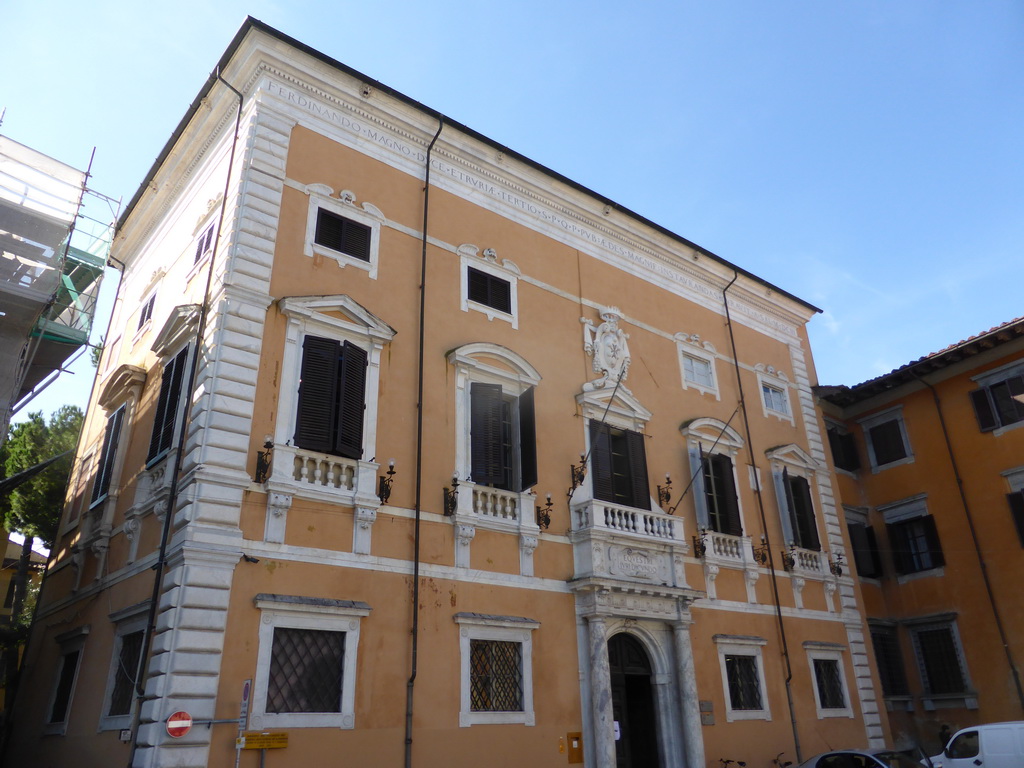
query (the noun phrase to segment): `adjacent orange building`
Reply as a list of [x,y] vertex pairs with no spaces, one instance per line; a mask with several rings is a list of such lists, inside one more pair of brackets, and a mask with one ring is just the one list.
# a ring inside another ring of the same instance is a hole
[[1017,319],[854,387],[822,387],[817,391],[824,409],[840,495],[851,540],[893,735],[919,740],[937,752],[943,735],[977,723],[1024,719],[1024,697],[1019,666],[1024,655],[1024,594],[1019,586],[1024,569],[1024,429],[1024,319]]
[[851,548],[834,493],[806,328],[816,308],[698,246],[251,18],[243,25],[118,223],[114,256],[125,268],[66,512],[47,577],[8,760],[10,765],[246,766],[319,764],[456,766],[701,766],[726,758],[756,765],[808,756],[831,745],[880,746],[889,741],[858,583],[842,565]]

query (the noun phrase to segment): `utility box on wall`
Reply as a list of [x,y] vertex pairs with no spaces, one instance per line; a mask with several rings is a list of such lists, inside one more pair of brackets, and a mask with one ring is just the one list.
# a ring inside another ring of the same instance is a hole
[[567,751],[568,763],[573,764],[581,764],[584,762],[583,757],[583,750],[582,733],[578,732],[567,733],[567,739],[568,749]]

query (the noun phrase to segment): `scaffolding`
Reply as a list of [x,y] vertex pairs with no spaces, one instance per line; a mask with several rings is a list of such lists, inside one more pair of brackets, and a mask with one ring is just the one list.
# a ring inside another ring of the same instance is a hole
[[5,435],[10,416],[51,383],[70,360],[87,349],[120,202],[88,188],[89,171],[81,171],[0,135],[0,427]]

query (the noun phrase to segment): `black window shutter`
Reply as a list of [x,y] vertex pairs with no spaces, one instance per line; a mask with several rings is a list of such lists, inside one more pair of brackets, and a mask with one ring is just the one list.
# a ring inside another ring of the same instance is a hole
[[534,389],[530,388],[519,397],[519,437],[520,459],[520,490],[525,491],[538,483],[535,410]]
[[161,387],[147,461],[150,461],[170,449],[177,417],[178,406],[188,348],[187,346],[165,365],[162,375]]
[[631,431],[625,431],[629,461],[629,469],[631,485],[631,494],[632,498],[630,506],[645,509],[650,509],[650,501],[649,482],[646,462],[644,437],[642,433]]
[[337,415],[337,385],[339,373],[340,345],[338,341],[311,336],[304,338],[294,442],[300,448],[326,453],[333,451],[333,433]]
[[93,487],[91,501],[94,502],[107,495],[109,488],[114,461],[118,445],[125,409],[123,405],[108,417],[99,465]]
[[1022,547],[1024,547],[1024,491],[1017,491],[1007,495],[1013,521]]
[[923,528],[931,557],[931,566],[935,568],[943,566],[945,562],[934,519],[931,515],[927,515],[920,518]]
[[970,393],[971,400],[981,432],[993,431],[998,425],[998,424],[989,394],[987,388],[981,388]]
[[505,478],[502,445],[502,402],[503,398],[501,385],[473,382],[471,386],[471,475],[473,483],[495,485],[503,485]]
[[887,524],[887,526],[894,566],[897,573],[902,575],[913,571],[912,561],[909,550],[909,544],[907,540],[907,533],[906,524],[902,523]]
[[1015,376],[993,385],[989,389],[996,409],[998,423],[1003,426],[1015,423],[1024,419],[1024,382],[1024,378]]
[[880,575],[877,548],[874,531],[870,526],[858,523],[849,523],[848,528],[853,551],[854,561],[858,574],[863,577],[873,578]]
[[363,423],[364,419],[366,371],[368,359],[367,351],[345,340],[342,349],[339,382],[339,398],[337,435],[335,449],[339,455],[358,460],[362,458]]
[[877,536],[873,527],[869,525],[866,529],[867,540],[871,558],[872,567],[872,571],[871,575],[879,578],[882,574],[881,560],[877,540]]
[[894,419],[877,425],[869,429],[869,434],[875,456],[876,465],[879,466],[906,458],[906,448],[903,442],[899,419]]
[[721,479],[721,492],[720,499],[723,505],[726,530],[721,532],[729,535],[740,536],[742,532],[737,496],[733,473],[733,465],[730,457],[723,455],[716,455],[710,458],[719,465],[717,469]]
[[798,546],[811,550],[820,550],[820,542],[818,536],[809,484],[806,478],[798,476],[790,478],[791,490],[791,498],[794,504],[791,510],[793,524]]
[[485,305],[506,313],[511,313],[511,287],[510,282],[472,267],[467,267],[467,291],[469,300]]
[[370,261],[370,252],[371,229],[367,226],[340,216],[324,209],[319,209],[314,239],[316,243],[365,261]]
[[590,425],[591,451],[590,459],[591,463],[590,472],[592,482],[594,498],[604,501],[615,502],[615,497],[612,473],[611,442],[610,429],[607,425],[591,420]]

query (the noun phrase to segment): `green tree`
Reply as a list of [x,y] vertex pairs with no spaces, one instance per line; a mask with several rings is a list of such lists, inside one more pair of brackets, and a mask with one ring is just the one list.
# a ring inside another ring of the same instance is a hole
[[29,617],[26,613],[29,569],[33,539],[38,537],[48,548],[53,546],[64,503],[67,484],[74,459],[74,451],[83,422],[83,413],[75,406],[65,406],[52,414],[47,423],[39,412],[29,414],[28,420],[10,427],[7,439],[0,448],[0,477],[11,477],[55,457],[60,457],[40,472],[6,492],[0,492],[0,521],[6,530],[22,534],[25,538],[15,578],[12,625],[3,640],[3,669],[6,686],[6,698],[8,706],[13,697],[19,646],[23,643],[28,629]]

